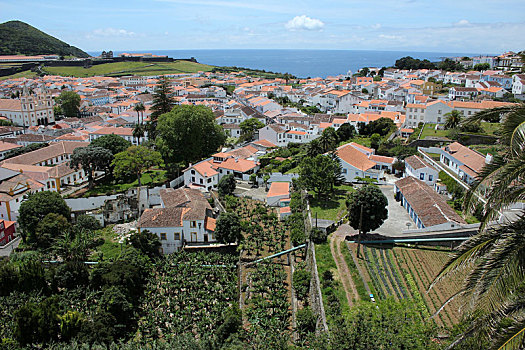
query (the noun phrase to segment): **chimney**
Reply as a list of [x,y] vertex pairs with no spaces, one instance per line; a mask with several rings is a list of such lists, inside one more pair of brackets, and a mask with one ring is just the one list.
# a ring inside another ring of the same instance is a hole
[[489,153],[488,152],[485,158],[485,163],[488,164],[492,163],[493,159],[493,156]]

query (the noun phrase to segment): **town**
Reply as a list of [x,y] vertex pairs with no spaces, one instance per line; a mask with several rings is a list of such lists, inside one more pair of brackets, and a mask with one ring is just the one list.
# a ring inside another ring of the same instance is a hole
[[[254,70],[211,67],[189,73],[80,75],[91,67],[74,67],[70,76],[55,74],[61,67],[38,65],[59,56],[0,56],[0,62],[16,64],[34,60],[41,74],[26,77],[6,76],[0,82],[0,234],[2,318],[14,316],[0,326],[6,346],[49,344],[134,342],[138,344],[164,344],[169,348],[241,348],[249,347],[330,349],[345,348],[440,349],[452,344],[458,328],[471,326],[461,309],[470,296],[462,288],[466,272],[450,267],[449,254],[467,254],[469,238],[477,235],[511,235],[512,229],[523,233],[523,167],[525,79],[523,53],[506,52],[496,56],[447,58],[426,69],[427,62],[404,56],[391,67],[369,67],[337,76],[306,78]],[[384,338],[371,348],[358,346],[374,342],[361,333],[388,324]],[[498,266],[507,276],[497,283],[515,283],[511,265]],[[148,61],[167,60],[147,53],[120,55]],[[96,60],[113,58],[109,50]],[[475,259],[483,256],[481,251],[464,259]],[[379,311],[385,324],[375,319]],[[406,334],[392,338],[386,334]]]

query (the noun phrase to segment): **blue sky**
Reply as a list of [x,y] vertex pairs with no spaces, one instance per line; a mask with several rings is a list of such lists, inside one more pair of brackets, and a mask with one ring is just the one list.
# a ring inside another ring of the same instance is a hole
[[496,53],[508,50],[525,50],[525,0],[519,0],[370,0],[366,1],[344,0],[337,1],[263,0],[119,0],[66,1],[58,0],[29,1],[23,0],[0,0],[0,22],[16,19],[26,22],[73,45],[88,51],[104,50],[193,49],[277,49],[281,48],[298,49],[402,50],[445,52]]

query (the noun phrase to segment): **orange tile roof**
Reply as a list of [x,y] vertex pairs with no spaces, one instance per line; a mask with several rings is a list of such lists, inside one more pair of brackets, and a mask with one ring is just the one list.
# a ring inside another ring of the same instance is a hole
[[290,191],[290,183],[288,182],[272,182],[272,183],[266,197],[268,198],[271,197],[289,195]]
[[376,163],[368,159],[368,157],[363,153],[359,151],[350,144],[349,144],[338,147],[336,152],[338,157],[342,160],[356,168],[360,170],[365,171],[370,169],[374,167]]

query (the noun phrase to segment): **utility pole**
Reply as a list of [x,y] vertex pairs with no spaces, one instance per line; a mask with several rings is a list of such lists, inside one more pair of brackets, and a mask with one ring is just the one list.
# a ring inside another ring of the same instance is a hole
[[361,204],[360,213],[359,229],[358,236],[358,245],[357,254],[357,258],[360,258],[361,243],[362,231],[363,212],[363,204]]

